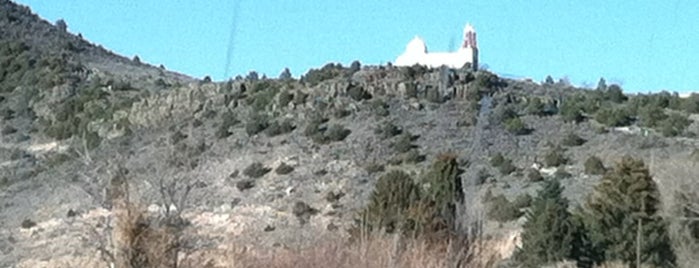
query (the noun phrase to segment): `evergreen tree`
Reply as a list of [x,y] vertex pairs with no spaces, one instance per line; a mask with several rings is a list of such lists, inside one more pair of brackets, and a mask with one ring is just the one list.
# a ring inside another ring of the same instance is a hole
[[287,80],[292,79],[292,75],[289,69],[290,68],[284,68],[282,72],[280,73],[279,78],[281,80]]
[[641,226],[640,237],[641,261],[646,264],[651,264],[656,267],[673,267],[675,260],[667,230],[666,224],[662,217],[658,214],[660,198],[657,188],[642,160],[638,160],[627,156],[622,159],[611,172],[606,173],[588,199],[585,224],[594,251],[603,253],[599,261],[622,261],[628,264],[635,265],[639,231],[639,221]]
[[523,227],[522,240],[522,247],[517,253],[515,257],[524,267],[539,267],[568,259],[572,257],[575,229],[568,211],[568,201],[562,195],[563,188],[557,180],[547,180],[532,203],[531,209],[526,215],[527,220]]
[[451,154],[440,154],[425,175],[424,182],[428,184],[429,188],[425,191],[424,202],[434,207],[434,213],[437,213],[432,218],[442,222],[432,222],[438,225],[428,226],[429,230],[434,232],[443,230],[454,231],[455,227],[456,213],[457,204],[463,201],[463,189],[460,176],[463,171],[459,168],[456,160],[456,156]]
[[605,91],[607,88],[606,80],[604,78],[600,78],[600,79],[597,86],[597,90],[601,91]]

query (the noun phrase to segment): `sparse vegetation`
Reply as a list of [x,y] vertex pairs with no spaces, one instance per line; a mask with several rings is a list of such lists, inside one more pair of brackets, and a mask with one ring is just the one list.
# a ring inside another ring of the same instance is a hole
[[258,162],[254,162],[247,167],[243,170],[243,174],[251,178],[259,178],[267,174],[267,173],[271,171],[271,169],[267,167],[265,167],[262,163]]
[[488,206],[487,214],[488,218],[495,220],[499,222],[507,222],[519,219],[524,214],[521,210],[521,207],[518,207],[514,202],[510,202],[504,195],[498,195],[490,198]]
[[550,149],[544,157],[544,165],[547,167],[557,167],[561,165],[566,164],[568,161],[566,157],[564,156],[563,151],[564,151],[561,147],[557,146],[555,147]]
[[585,172],[586,174],[595,175],[601,175],[605,173],[606,169],[604,165],[600,159],[598,157],[594,156],[589,156],[591,157],[588,157],[584,164]]
[[583,145],[583,144],[587,141],[582,138],[574,133],[572,133],[572,132],[565,135],[561,143],[565,146],[571,147]]
[[283,162],[275,169],[275,172],[280,175],[285,175],[290,173],[294,171],[294,167],[291,166]]

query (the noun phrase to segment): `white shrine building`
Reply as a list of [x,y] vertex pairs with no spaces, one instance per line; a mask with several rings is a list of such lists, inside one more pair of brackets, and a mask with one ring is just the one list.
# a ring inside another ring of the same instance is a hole
[[464,27],[463,38],[463,43],[457,51],[453,52],[428,52],[425,42],[418,36],[412,39],[408,44],[404,53],[396,58],[394,65],[399,66],[412,66],[416,64],[423,65],[434,68],[440,67],[444,65],[448,67],[457,69],[462,67],[467,64],[471,65],[472,69],[476,70],[478,66],[478,49],[477,45],[476,32],[472,25],[468,24]]

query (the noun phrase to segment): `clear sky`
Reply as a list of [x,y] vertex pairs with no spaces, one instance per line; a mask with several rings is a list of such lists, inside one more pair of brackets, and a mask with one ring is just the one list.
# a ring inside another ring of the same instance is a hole
[[63,17],[71,31],[127,57],[137,55],[144,61],[196,77],[209,75],[217,81],[254,70],[276,78],[284,67],[289,67],[294,77],[306,73],[309,68],[319,68],[330,61],[347,65],[356,59],[365,64],[383,64],[394,61],[414,35],[422,36],[430,51],[445,51],[459,47],[463,25],[469,21],[477,29],[481,63],[498,74],[517,77],[529,77],[539,81],[550,75],[557,79],[563,77],[578,85],[595,85],[600,77],[620,84],[629,92],[666,91],[699,91],[699,0],[647,0],[625,1],[612,0],[564,1],[539,0],[523,1],[468,1],[378,0],[370,1],[300,0],[211,0],[205,1],[183,0],[17,0],[51,22]]

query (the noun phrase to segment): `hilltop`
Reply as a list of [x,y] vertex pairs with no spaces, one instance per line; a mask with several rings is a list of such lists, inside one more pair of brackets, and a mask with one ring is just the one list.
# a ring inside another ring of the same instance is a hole
[[[77,266],[108,267],[102,260],[118,241],[125,200],[142,208],[147,226],[176,226],[183,266],[231,267],[229,258],[245,247],[251,252],[295,251],[350,237],[359,214],[371,201],[378,179],[398,169],[414,179],[429,176],[433,164],[452,157],[464,195],[456,221],[463,226],[478,226],[478,237],[490,244],[500,265],[513,265],[511,256],[519,241],[529,201],[547,180],[559,181],[572,208],[583,206],[603,175],[628,154],[647,163],[663,199],[663,216],[686,217],[677,196],[689,196],[685,202],[697,205],[695,165],[699,160],[699,95],[684,97],[671,93],[626,95],[619,85],[607,85],[602,79],[596,89],[580,88],[550,79],[539,82],[503,78],[487,70],[441,68],[350,65],[332,63],[309,71],[298,80],[282,73],[278,79],[260,78],[255,72],[223,82],[198,79],[114,54],[67,31],[64,22],[51,24],[10,1],[0,0],[0,207],[0,266],[34,267]],[[686,222],[672,221],[673,239],[685,237]],[[697,254],[678,252],[678,263],[692,263]],[[587,166],[590,159],[598,159],[597,171]]]

